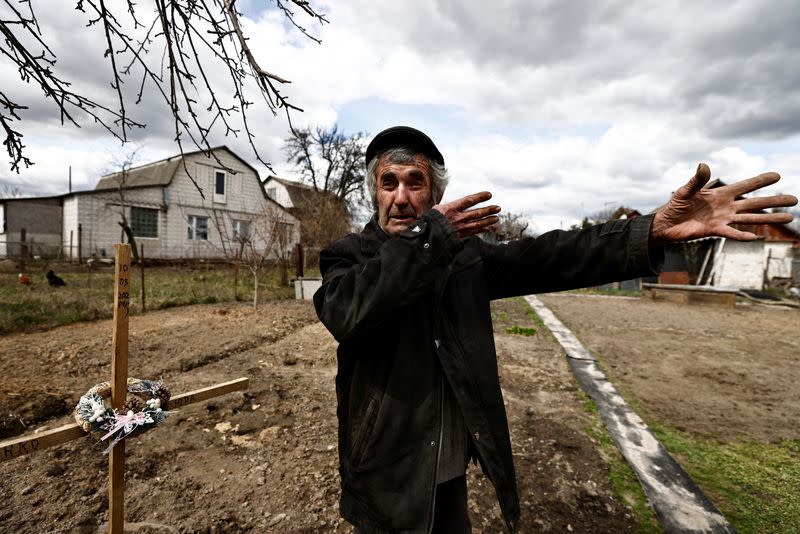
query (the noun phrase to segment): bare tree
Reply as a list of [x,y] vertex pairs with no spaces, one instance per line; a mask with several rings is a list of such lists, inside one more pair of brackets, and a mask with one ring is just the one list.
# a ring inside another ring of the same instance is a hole
[[[128,185],[128,179],[130,171],[136,159],[138,148],[129,152],[121,159],[114,161],[114,167],[119,169],[118,174],[117,193],[119,201],[119,211],[120,219],[117,223],[121,227],[121,231],[124,235],[131,246],[132,260],[134,264],[139,264],[139,253],[135,237],[127,216],[130,206],[126,198],[126,188]],[[125,242],[125,239],[121,236],[120,242]]]
[[21,190],[17,186],[13,186],[8,184],[4,184],[0,189],[0,199],[9,198],[21,198],[23,195]]
[[339,198],[332,193],[323,191],[319,191],[303,186],[292,187],[291,198],[293,206],[289,211],[302,221],[300,238],[301,244],[305,247],[317,248],[325,246],[351,231],[350,215],[346,201]]
[[[0,52],[18,71],[22,81],[37,86],[60,114],[61,122],[78,126],[82,117],[101,125],[110,135],[126,143],[130,129],[146,127],[130,113],[131,104],[141,102],[146,93],[154,93],[172,113],[175,138],[181,152],[186,138],[198,148],[210,154],[210,134],[220,129],[226,136],[244,133],[256,157],[264,164],[254,143],[247,111],[254,103],[251,98],[252,80],[263,103],[274,115],[284,110],[291,126],[289,110],[303,111],[289,102],[279,88],[290,81],[263,68],[249,46],[240,23],[241,14],[236,7],[236,0],[156,0],[113,2],[106,0],[77,0],[75,9],[86,15],[86,27],[76,31],[101,30],[105,43],[104,57],[108,63],[115,103],[100,102],[57,73],[57,54],[49,44],[54,39],[42,33],[34,8],[34,0],[2,0],[7,8],[0,21]],[[29,166],[34,163],[26,156],[20,124],[27,107],[0,90],[0,121],[12,170],[19,172],[20,165]],[[309,39],[321,42],[301,26],[293,9],[298,9],[313,23],[328,23],[324,15],[317,12],[308,0],[273,0],[289,22]],[[224,67],[227,86],[223,89],[212,81],[212,68]],[[125,81],[133,81],[135,91],[124,91]]]
[[570,229],[584,229],[594,225],[617,219],[628,218],[639,215],[638,211],[634,209],[620,205],[618,208],[605,208],[583,218],[580,224],[575,224],[570,227]]
[[299,129],[291,128],[291,134],[285,141],[284,149],[287,157],[287,162],[292,163],[303,181],[311,185],[316,191],[329,192],[346,203],[351,210],[366,201],[363,187],[365,175],[366,132],[359,132],[349,136],[338,130],[338,124],[328,129],[321,127]]
[[264,268],[271,265],[276,265],[281,269],[282,285],[288,283],[288,277],[286,269],[296,231],[292,222],[284,210],[275,204],[267,203],[263,212],[260,217],[252,221],[247,232],[238,232],[235,236],[239,244],[238,250],[241,263],[247,267],[253,277],[254,284],[253,307],[257,310],[259,298],[259,278]]
[[499,222],[488,229],[494,236],[497,241],[509,241],[519,239],[534,235],[529,229],[530,222],[521,213],[509,212],[504,212],[499,217]]

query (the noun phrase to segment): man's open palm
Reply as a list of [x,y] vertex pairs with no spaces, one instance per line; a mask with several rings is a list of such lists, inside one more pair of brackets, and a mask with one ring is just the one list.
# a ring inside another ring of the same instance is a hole
[[746,224],[785,223],[791,222],[793,218],[790,213],[751,213],[756,211],[779,207],[794,206],[799,201],[793,195],[775,195],[766,197],[736,198],[777,182],[780,178],[779,174],[771,172],[714,189],[702,189],[710,178],[710,168],[705,164],[700,164],[695,175],[683,186],[676,191],[668,203],[658,211],[654,219],[650,234],[651,244],[656,245],[711,236],[718,236],[738,240],[748,241],[758,238],[755,234],[734,229],[730,224]]

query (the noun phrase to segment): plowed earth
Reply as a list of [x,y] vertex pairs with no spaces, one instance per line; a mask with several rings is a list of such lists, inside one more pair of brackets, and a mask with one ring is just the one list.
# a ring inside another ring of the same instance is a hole
[[[304,302],[273,302],[256,312],[244,305],[211,305],[169,309],[131,318],[129,375],[141,378],[163,378],[175,394],[242,376],[251,377],[251,389],[180,409],[160,426],[127,443],[126,521],[166,525],[180,532],[351,532],[350,526],[339,518],[334,378],[336,342],[316,320],[311,304]],[[800,429],[797,368],[796,311],[751,309],[722,312],[657,303],[547,297],[547,301],[594,351],[609,355],[610,372],[649,403],[659,415],[700,433],[776,438]],[[629,532],[636,526],[629,508],[613,495],[602,455],[586,431],[596,416],[585,413],[560,347],[528,317],[519,299],[492,303],[500,374],[506,399],[523,513],[521,532]],[[70,422],[69,410],[86,390],[110,376],[111,322],[73,324],[41,333],[8,335],[0,340],[0,439]],[[95,437],[89,437],[0,463],[0,532],[95,532],[107,518],[107,459]],[[490,482],[472,465],[469,471],[470,511],[475,532],[503,532],[503,525]],[[506,333],[515,326],[540,330],[532,336]],[[722,402],[727,403],[758,404],[758,408],[731,410]]]

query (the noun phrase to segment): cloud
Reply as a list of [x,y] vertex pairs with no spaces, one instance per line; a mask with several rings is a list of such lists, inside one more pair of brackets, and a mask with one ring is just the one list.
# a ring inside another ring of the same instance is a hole
[[[781,192],[800,192],[800,165],[794,157],[800,147],[800,70],[791,67],[800,63],[800,12],[791,0],[730,2],[572,2],[503,0],[493,3],[449,0],[393,2],[358,0],[316,5],[332,23],[310,29],[324,41],[321,46],[293,31],[276,8],[258,11],[259,4],[249,0],[240,4],[247,16],[241,21],[262,67],[292,81],[279,89],[305,112],[292,115],[295,125],[346,123],[348,131],[373,130],[401,122],[422,126],[440,144],[454,178],[448,196],[489,188],[504,208],[529,214],[540,229],[570,224],[613,204],[623,204],[646,211],[659,205],[694,172],[698,161],[710,162],[713,174],[731,181],[771,169],[782,171]],[[90,120],[79,130],[60,127],[51,107],[36,102],[26,116],[26,142],[41,161],[31,171],[49,192],[63,184],[64,166],[72,162],[74,172],[95,173],[101,153],[120,151]],[[104,35],[84,30],[85,16],[75,12],[69,3],[38,10],[59,54],[58,70],[112,107],[116,97],[108,86],[109,67],[103,60]],[[130,111],[149,128],[131,134],[145,161],[175,153],[173,126],[167,110],[154,94]],[[289,130],[284,117],[271,115],[263,104],[254,104],[250,121],[260,154],[280,174],[291,175],[280,147]],[[227,145],[255,164],[247,139],[215,133],[211,143]],[[34,104],[40,96],[25,84],[13,89]],[[225,69],[209,70],[213,82],[224,84]],[[0,168],[0,180],[29,180],[30,172],[16,179]],[[12,80],[15,74],[0,62],[0,75]],[[200,91],[197,102],[207,106],[208,95]]]

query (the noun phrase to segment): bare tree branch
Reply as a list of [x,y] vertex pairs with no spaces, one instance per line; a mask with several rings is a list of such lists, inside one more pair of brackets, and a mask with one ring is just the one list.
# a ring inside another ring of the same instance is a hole
[[329,130],[321,127],[300,129],[291,128],[291,136],[285,139],[284,149],[288,162],[293,164],[304,182],[311,184],[318,191],[329,192],[338,199],[347,203],[351,209],[365,202],[363,186],[365,175],[365,167],[366,133],[360,132],[349,136],[339,131],[338,126],[334,125]]
[[[175,139],[182,154],[186,140],[208,155],[213,155],[210,143],[214,132],[237,136],[243,131],[257,159],[269,167],[258,152],[248,117],[248,110],[253,104],[247,93],[248,80],[253,80],[266,108],[276,115],[279,110],[284,111],[291,128],[290,111],[303,111],[290,102],[278,87],[290,81],[262,67],[249,45],[234,0],[149,0],[154,14],[150,21],[142,16],[151,12],[140,2],[111,3],[106,0],[76,0],[75,9],[88,17],[85,32],[96,26],[102,28],[105,42],[104,56],[111,66],[111,87],[116,92],[117,110],[87,95],[56,74],[57,55],[48,44],[48,36],[42,34],[31,0],[2,0],[10,15],[0,22],[0,53],[17,68],[21,81],[40,87],[46,97],[59,111],[62,121],[80,127],[79,120],[87,116],[124,144],[132,127],[143,128],[144,124],[132,118],[129,104],[139,105],[147,92],[154,92],[172,113]],[[6,136],[4,143],[13,169],[19,173],[20,165],[29,166],[34,163],[25,156],[20,128],[27,106],[5,95],[0,93],[0,123]],[[291,0],[306,18],[321,25],[329,21],[305,0]],[[277,6],[296,29],[315,42],[322,42],[300,25],[295,15],[282,0],[275,0]],[[219,64],[225,66],[227,88],[213,83],[208,70]],[[123,90],[126,77],[140,77],[133,97]],[[152,60],[159,57],[160,67]]]

